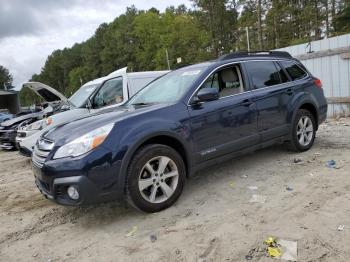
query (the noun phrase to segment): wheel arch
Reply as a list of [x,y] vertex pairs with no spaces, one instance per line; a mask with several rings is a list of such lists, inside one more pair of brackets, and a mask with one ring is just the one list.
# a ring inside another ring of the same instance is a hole
[[301,93],[300,95],[295,98],[290,108],[289,113],[289,121],[287,121],[291,124],[294,123],[295,118],[296,116],[296,112],[300,109],[304,109],[309,111],[314,117],[316,124],[316,130],[318,130],[319,120],[319,114],[317,100],[313,99],[312,95],[307,93]]
[[313,116],[315,120],[316,124],[316,130],[318,130],[319,119],[318,118],[318,110],[317,110],[315,105],[309,102],[307,102],[300,105],[301,106],[297,109],[300,110],[298,109],[303,109],[309,111]]
[[124,159],[122,163],[119,181],[119,185],[123,187],[123,192],[125,189],[125,184],[127,171],[131,162],[132,158],[140,148],[146,145],[151,144],[160,144],[168,146],[172,148],[177,151],[182,158],[184,162],[186,169],[186,176],[189,177],[192,171],[192,162],[189,151],[182,138],[178,135],[166,132],[158,132],[160,133],[153,134],[145,137],[141,139],[130,148],[126,153]]

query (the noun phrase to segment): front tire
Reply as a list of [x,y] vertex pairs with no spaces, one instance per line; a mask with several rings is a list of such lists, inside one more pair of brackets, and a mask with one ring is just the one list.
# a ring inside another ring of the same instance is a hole
[[129,203],[136,208],[144,212],[151,213],[163,210],[174,204],[181,194],[185,183],[186,175],[186,170],[184,162],[180,155],[172,148],[164,145],[156,144],[151,144],[143,147],[138,150],[131,161],[128,169],[126,185],[126,196]]
[[309,150],[312,146],[314,142],[316,133],[316,124],[314,116],[307,110],[303,109],[299,109],[296,114],[295,118],[292,125],[291,136],[291,140],[287,142],[287,149],[297,152],[303,152]]

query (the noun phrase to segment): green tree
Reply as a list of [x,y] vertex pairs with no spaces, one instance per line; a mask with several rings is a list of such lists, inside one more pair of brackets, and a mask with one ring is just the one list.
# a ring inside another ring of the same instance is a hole
[[0,89],[3,89],[11,87],[13,79],[11,74],[10,74],[8,69],[3,66],[0,65]]

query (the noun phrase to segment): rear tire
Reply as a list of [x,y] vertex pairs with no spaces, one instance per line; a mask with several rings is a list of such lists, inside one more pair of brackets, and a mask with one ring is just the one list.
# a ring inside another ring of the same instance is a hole
[[303,152],[309,150],[312,146],[314,142],[316,133],[316,122],[314,116],[307,110],[303,109],[299,109],[296,114],[295,118],[292,124],[292,128],[290,138],[291,140],[286,143],[288,149],[292,151],[299,152]]
[[167,208],[174,204],[180,196],[184,187],[186,178],[186,168],[183,160],[176,150],[168,146],[157,144],[150,144],[139,149],[131,160],[128,170],[126,182],[126,196],[129,203],[135,208],[148,213],[158,212]]

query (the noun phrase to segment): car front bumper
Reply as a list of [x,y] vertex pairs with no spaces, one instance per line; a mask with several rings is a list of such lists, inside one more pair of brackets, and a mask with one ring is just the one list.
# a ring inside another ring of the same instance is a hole
[[[95,160],[92,164],[92,156],[97,154],[92,154],[87,157],[79,159],[66,159],[50,160],[42,166],[38,166],[36,163],[32,162],[32,167],[36,185],[40,192],[47,198],[59,204],[77,206],[105,202],[118,199],[123,195],[123,191],[118,188],[117,178],[121,163],[121,161],[117,161],[113,164],[103,157],[99,160]],[[74,200],[69,197],[67,191],[70,186],[75,187],[79,193],[79,199]],[[96,153],[106,153],[101,148]]]
[[16,130],[0,130],[0,148],[4,149],[9,150],[15,149],[16,135],[17,134]]

